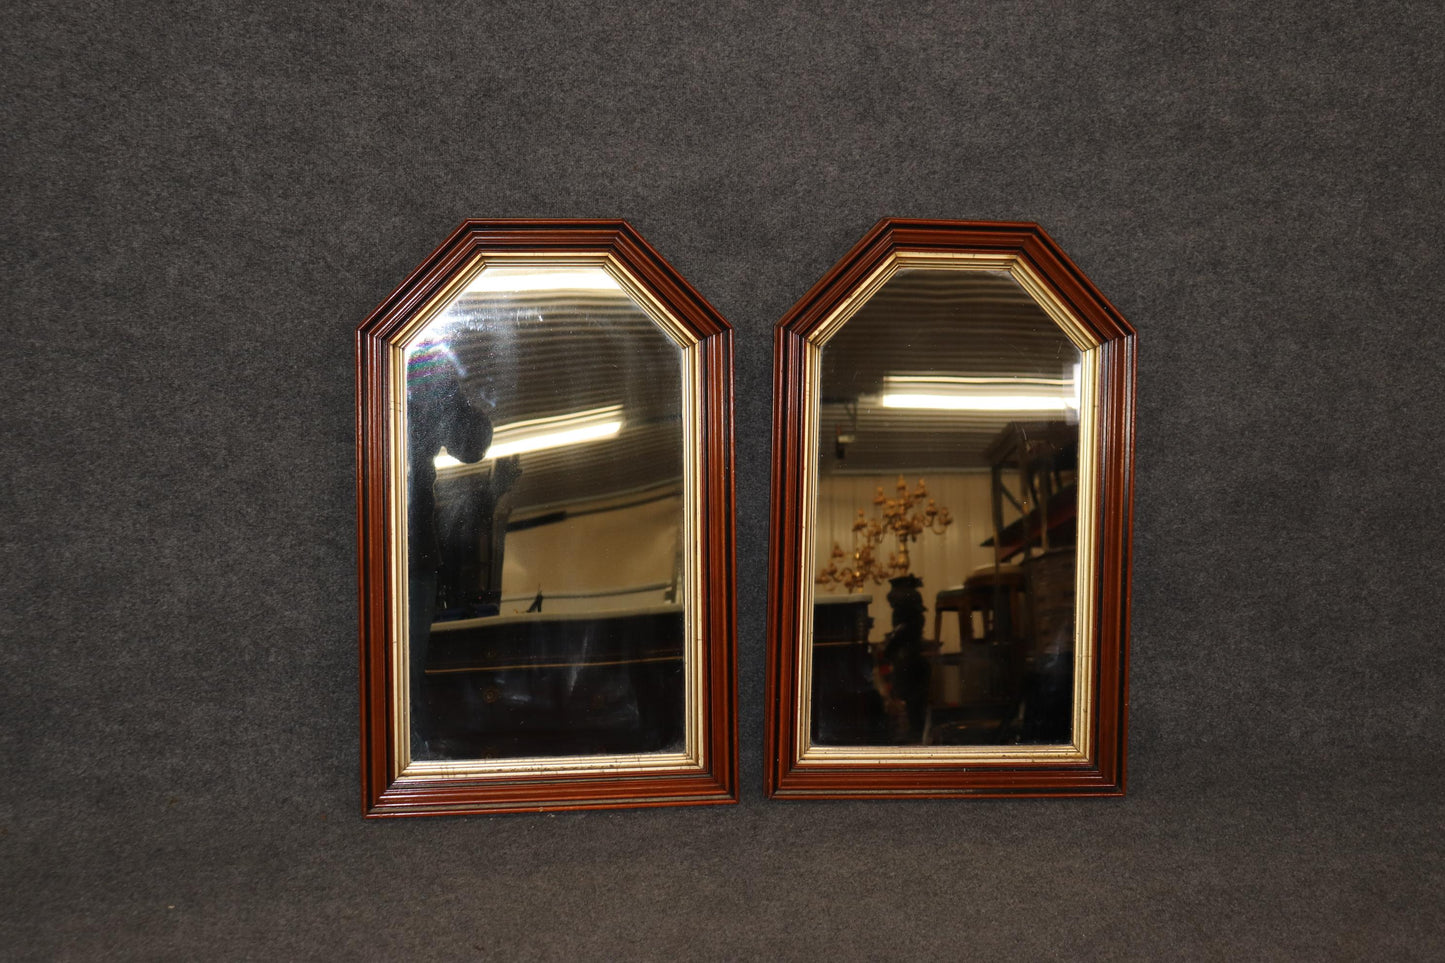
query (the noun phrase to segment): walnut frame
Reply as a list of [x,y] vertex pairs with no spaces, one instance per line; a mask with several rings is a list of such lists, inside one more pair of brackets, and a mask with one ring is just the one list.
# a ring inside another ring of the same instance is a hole
[[[367,817],[735,803],[738,797],[735,650],[735,576],[731,326],[627,222],[616,220],[467,220],[432,253],[357,329],[357,474],[360,700],[362,808]],[[700,718],[700,762],[692,766],[639,766],[560,772],[543,765],[532,771],[412,776],[401,771],[394,737],[398,724],[397,678],[393,660],[395,591],[391,577],[396,538],[396,476],[388,456],[395,432],[389,411],[396,388],[388,357],[397,334],[441,297],[455,279],[481,256],[579,256],[606,262],[695,341],[695,383],[696,418],[697,580],[696,630],[701,636],[701,705],[689,709]]]
[[[786,313],[775,327],[774,413],[764,776],[765,792],[774,798],[918,798],[1123,795],[1125,780],[1136,346],[1135,331],[1038,224],[1019,223],[883,219]],[[1092,703],[1086,731],[1075,736],[1081,748],[1075,757],[1001,753],[993,758],[875,754],[849,752],[850,758],[811,758],[801,714],[800,680],[807,679],[808,640],[803,637],[802,602],[811,597],[805,587],[808,520],[804,516],[811,468],[806,450],[811,427],[809,351],[818,352],[810,339],[837,325],[863,293],[873,289],[885,268],[905,257],[921,259],[959,257],[998,258],[1015,264],[1037,286],[1031,293],[1063,309],[1068,318],[1055,318],[1091,341],[1098,403],[1093,448],[1095,463],[1093,589],[1079,609],[1092,623],[1080,633],[1093,642],[1084,681]]]

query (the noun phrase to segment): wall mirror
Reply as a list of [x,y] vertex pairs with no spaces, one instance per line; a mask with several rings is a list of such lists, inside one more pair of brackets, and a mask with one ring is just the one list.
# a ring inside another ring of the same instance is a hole
[[470,222],[463,225],[358,330],[361,659],[364,807],[369,816],[736,801],[729,327],[625,222]]
[[767,790],[789,797],[1120,794],[1124,786],[1127,627],[1135,338],[1132,329],[1037,225],[889,220],[880,223],[777,326],[769,661]]

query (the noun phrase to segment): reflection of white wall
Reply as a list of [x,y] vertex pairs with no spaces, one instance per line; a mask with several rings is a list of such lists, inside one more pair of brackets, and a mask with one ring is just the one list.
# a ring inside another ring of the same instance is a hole
[[501,615],[525,611],[540,588],[544,596],[544,613],[602,612],[629,609],[666,602],[664,587],[628,594],[600,594],[590,598],[571,599],[558,596],[585,593],[608,593],[649,585],[672,584],[677,560],[682,517],[681,497],[674,495],[631,506],[582,514],[587,506],[568,506],[572,515],[563,521],[507,533],[504,554]]
[[[990,477],[987,471],[947,472],[933,471],[922,474],[931,497],[952,512],[954,521],[942,536],[927,533],[909,547],[913,573],[923,579],[922,593],[928,609],[925,636],[932,637],[935,594],[942,590],[961,586],[965,577],[978,568],[993,563],[992,549],[980,545],[993,535],[990,495]],[[895,493],[898,474],[888,474],[830,475],[820,478],[818,497],[816,572],[826,566],[834,541],[849,552],[852,544],[851,527],[859,507],[871,518],[876,510],[872,502],[879,485],[889,497]],[[862,592],[872,595],[873,640],[880,640],[890,627],[890,610],[886,601],[888,585],[874,586],[870,583]],[[959,637],[957,617],[950,613],[944,620],[941,634],[945,650],[957,649]],[[842,591],[840,586],[815,586],[819,593],[835,594]],[[919,473],[904,475],[911,489],[917,485]],[[889,540],[881,548],[884,559],[896,543]]]

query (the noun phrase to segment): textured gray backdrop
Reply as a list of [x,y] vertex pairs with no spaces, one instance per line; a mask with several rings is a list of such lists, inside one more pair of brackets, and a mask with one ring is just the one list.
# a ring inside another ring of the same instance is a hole
[[[906,959],[1439,959],[1445,952],[1441,702],[1445,436],[1441,322],[1445,32],[1438,3],[750,3],[692,4],[90,3],[7,4],[4,50],[3,626],[0,709],[0,955],[41,959]],[[627,217],[736,327],[743,804],[734,808],[376,822],[359,818],[353,520],[353,329],[466,216]],[[1124,800],[769,804],[760,793],[772,324],[882,215],[1039,221],[1141,332],[1130,791]]]

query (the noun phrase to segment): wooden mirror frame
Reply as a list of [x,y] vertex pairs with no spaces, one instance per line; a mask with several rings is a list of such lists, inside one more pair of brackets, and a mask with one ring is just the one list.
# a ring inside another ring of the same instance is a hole
[[[1127,681],[1136,332],[1037,224],[884,219],[838,262],[776,325],[771,539],[766,708],[765,791],[777,798],[897,798],[1123,795],[1125,785]],[[944,267],[971,259],[974,265],[1007,269],[1083,351],[1086,385],[1092,372],[1093,430],[1085,427],[1084,459],[1093,454],[1091,512],[1081,499],[1080,518],[1093,517],[1093,534],[1080,540],[1080,569],[1092,564],[1092,593],[1076,597],[1077,674],[1090,697],[1071,746],[939,747],[811,747],[802,688],[809,678],[811,620],[803,605],[812,598],[810,490],[817,401],[809,396],[824,342],[900,265]]]
[[[357,476],[362,810],[367,817],[726,803],[737,801],[731,327],[627,222],[595,220],[467,220],[357,328]],[[405,692],[398,685],[403,634],[397,598],[398,510],[405,515],[405,466],[395,466],[401,405],[397,391],[399,343],[422,317],[446,303],[491,257],[504,264],[533,258],[603,266],[674,339],[683,339],[683,400],[692,464],[686,498],[695,513],[688,594],[697,611],[689,618],[689,650],[701,656],[689,683],[684,757],[656,766],[645,755],[619,766],[615,757],[599,756],[605,765],[553,764],[546,760],[488,769],[481,761],[465,760],[428,768],[450,770],[416,775],[406,772]]]

